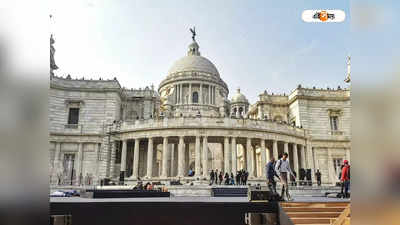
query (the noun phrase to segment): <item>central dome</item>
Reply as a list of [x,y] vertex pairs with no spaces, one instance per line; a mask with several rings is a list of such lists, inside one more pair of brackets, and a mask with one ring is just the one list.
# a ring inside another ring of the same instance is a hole
[[183,57],[175,62],[168,72],[169,76],[180,72],[189,72],[193,71],[198,72],[203,72],[211,74],[216,76],[219,77],[219,73],[217,69],[213,63],[206,58],[201,56],[199,50],[199,45],[195,41],[189,45],[187,56]]
[[185,72],[192,71],[209,73],[215,75],[219,77],[219,73],[217,69],[213,63],[206,58],[201,56],[195,55],[188,55],[176,61],[170,69],[168,73],[169,75],[174,74],[180,72]]

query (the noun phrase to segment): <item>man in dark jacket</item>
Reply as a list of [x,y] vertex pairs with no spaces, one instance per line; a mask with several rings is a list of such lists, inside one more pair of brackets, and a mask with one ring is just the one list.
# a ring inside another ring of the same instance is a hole
[[211,186],[214,182],[214,178],[215,180],[214,175],[215,175],[213,170],[211,170],[210,177],[210,184]]
[[236,185],[241,185],[241,172],[239,171],[237,171],[236,176]]
[[267,181],[269,190],[274,193],[277,193],[276,188],[276,182],[274,178],[275,177],[277,177],[279,180],[279,176],[276,174],[275,167],[275,161],[274,157],[271,157],[270,161],[267,163],[266,168]]
[[320,186],[321,186],[321,172],[319,170],[318,168],[315,174],[316,179],[317,181],[317,185]]
[[218,169],[216,169],[215,173],[214,171],[215,179],[214,177],[215,181],[215,184],[218,185],[218,175],[219,177]]

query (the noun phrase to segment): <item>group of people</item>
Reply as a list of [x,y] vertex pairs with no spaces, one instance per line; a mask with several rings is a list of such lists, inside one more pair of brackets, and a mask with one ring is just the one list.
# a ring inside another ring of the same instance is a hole
[[[296,175],[291,169],[290,164],[288,158],[288,153],[284,153],[283,155],[280,155],[278,161],[273,157],[271,157],[270,161],[267,163],[265,168],[266,170],[267,181],[269,190],[274,193],[277,193],[276,187],[276,183],[275,178],[278,178],[282,185],[281,194],[281,198],[284,199],[286,194],[286,201],[291,201],[292,199],[289,193],[288,180],[288,174],[292,180],[296,180]],[[350,166],[348,160],[344,160],[342,168],[339,176],[339,180],[341,181],[342,190],[341,191],[341,196],[345,198],[349,198],[350,176]],[[315,174],[318,186],[322,185],[321,184],[321,174],[318,169]]]
[[267,163],[266,168],[267,181],[269,190],[274,193],[277,193],[275,177],[278,178],[282,185],[281,194],[281,198],[284,199],[284,195],[286,195],[286,199],[289,201],[293,200],[292,199],[289,193],[288,180],[288,175],[289,175],[295,179],[297,177],[296,176],[291,169],[290,164],[288,158],[288,153],[285,153],[281,156],[279,156],[279,160],[275,161],[275,157],[271,157],[270,161]]
[[223,185],[221,184],[228,185],[246,185],[247,183],[248,175],[249,175],[247,171],[243,170],[237,171],[236,175],[235,175],[231,172],[232,173],[225,172],[225,174],[221,171],[218,172],[218,169],[214,170],[211,170],[210,175],[210,185],[216,184],[217,185]]

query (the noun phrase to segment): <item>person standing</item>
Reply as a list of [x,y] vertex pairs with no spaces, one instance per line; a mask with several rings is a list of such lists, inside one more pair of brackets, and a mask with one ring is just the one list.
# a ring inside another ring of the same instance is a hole
[[282,157],[282,159],[278,160],[278,161],[275,166],[275,170],[280,179],[282,186],[281,195],[282,199],[284,198],[284,194],[286,194],[287,201],[291,201],[292,199],[289,193],[288,180],[287,178],[288,174],[294,177],[295,179],[295,176],[292,171],[290,167],[290,164],[288,159],[288,153],[285,152]]
[[350,187],[350,166],[348,162],[348,160],[344,160],[344,165],[342,169],[341,176],[341,182],[343,183],[344,189],[344,198],[348,198],[350,197],[348,192]]
[[270,161],[267,163],[265,169],[266,169],[267,181],[269,190],[274,193],[277,193],[276,188],[276,182],[274,178],[275,177],[277,177],[279,180],[279,176],[276,174],[275,167],[275,158],[273,157],[271,157]]
[[231,184],[230,182],[231,185],[235,185],[235,178],[233,172],[231,172]]
[[210,177],[210,184],[211,186],[214,182],[214,175],[215,175],[213,170],[211,170]]
[[225,185],[228,185],[229,183],[229,175],[226,171],[224,178],[225,178]]
[[244,179],[244,185],[247,185],[247,182],[249,173],[246,171],[245,170],[243,175]]
[[223,174],[221,170],[220,172],[219,175],[219,185],[223,184],[222,183],[223,178]]
[[218,178],[219,172],[218,174],[218,169],[216,169],[214,174],[215,176],[215,183],[217,186],[218,182]]
[[319,170],[318,168],[315,174],[316,179],[317,181],[317,185],[320,186],[321,186],[321,174]]
[[241,171],[237,171],[236,178],[236,185],[241,185]]

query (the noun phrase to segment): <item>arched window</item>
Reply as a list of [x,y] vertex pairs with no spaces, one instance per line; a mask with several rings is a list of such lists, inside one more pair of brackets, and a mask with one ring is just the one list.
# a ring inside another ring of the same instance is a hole
[[198,92],[193,92],[192,97],[193,104],[194,103],[198,103],[198,99],[199,95],[198,97]]
[[242,115],[243,115],[243,108],[241,106],[239,109],[239,114]]

